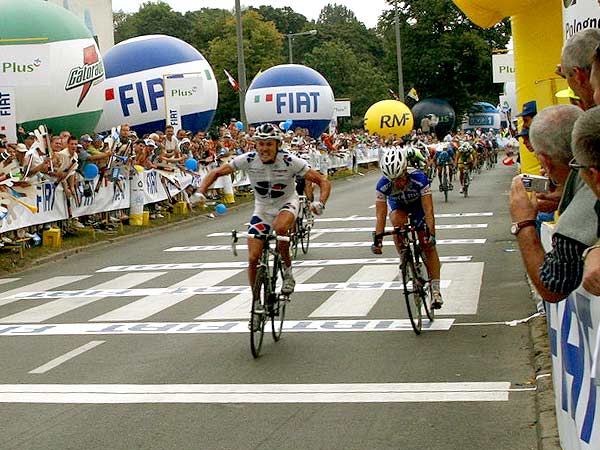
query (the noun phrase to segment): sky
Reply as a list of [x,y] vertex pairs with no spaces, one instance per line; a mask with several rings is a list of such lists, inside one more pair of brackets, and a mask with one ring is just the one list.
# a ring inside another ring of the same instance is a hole
[[[362,22],[369,28],[374,28],[377,24],[379,15],[386,9],[391,9],[391,6],[387,5],[385,0],[307,0],[297,1],[292,7],[289,0],[240,0],[242,8],[249,6],[258,7],[262,5],[268,5],[278,9],[289,5],[296,12],[302,14],[310,20],[317,20],[320,10],[328,4],[335,4],[342,5],[353,11],[358,20]],[[175,10],[184,13],[191,10],[198,10],[204,7],[213,8],[219,8],[233,10],[235,6],[235,0],[162,0],[170,5]],[[112,0],[113,11],[122,10],[125,12],[137,12],[140,5],[149,0]]]

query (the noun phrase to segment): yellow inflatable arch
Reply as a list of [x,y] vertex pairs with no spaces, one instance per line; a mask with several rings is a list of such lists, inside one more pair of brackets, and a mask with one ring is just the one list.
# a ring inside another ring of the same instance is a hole
[[[554,73],[556,66],[559,62],[563,43],[562,22],[562,0],[452,0],[475,24],[483,28],[491,28],[506,16],[511,18],[515,63],[517,98],[518,106],[530,100],[536,100],[538,111],[546,107],[558,103],[554,93],[566,87],[566,83]],[[539,173],[539,165],[536,158],[521,145],[521,159],[523,173]]]

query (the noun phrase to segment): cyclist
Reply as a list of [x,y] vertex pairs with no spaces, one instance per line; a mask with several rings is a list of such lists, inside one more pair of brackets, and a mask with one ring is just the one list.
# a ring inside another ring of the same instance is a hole
[[470,170],[474,169],[477,159],[477,155],[471,144],[465,141],[459,146],[458,150],[458,154],[457,161],[458,159],[459,179],[461,184],[460,193],[463,193],[464,185],[464,169],[466,165]]
[[[405,225],[409,216],[412,225],[416,227],[419,240],[425,256],[425,262],[431,279],[433,295],[432,307],[439,310],[443,303],[440,287],[440,263],[435,244],[435,224],[433,200],[428,179],[421,171],[415,170],[409,173],[407,169],[407,159],[403,152],[391,148],[384,155],[381,161],[380,166],[383,176],[376,185],[376,226],[375,233],[380,234],[384,232],[388,207],[391,209],[390,219],[394,227],[401,227]],[[373,254],[382,254],[382,242],[380,241],[371,247]],[[398,236],[393,236],[397,246],[399,246]]]
[[453,145],[449,143],[448,144],[444,144],[439,147],[435,154],[436,160],[437,171],[439,182],[439,190],[442,191],[443,190],[442,181],[442,177],[443,171],[447,165],[449,180],[449,190],[453,190],[452,180],[453,176],[452,166],[453,166],[455,157]]
[[[278,235],[286,235],[294,224],[299,207],[299,201],[295,186],[295,175],[302,175],[307,181],[317,184],[320,190],[320,200],[311,203],[311,209],[317,216],[322,214],[330,192],[330,182],[320,174],[309,167],[306,161],[281,149],[283,136],[281,130],[275,124],[265,123],[257,128],[253,136],[256,143],[256,151],[239,155],[226,164],[207,173],[197,190],[201,202],[206,201],[205,194],[218,177],[228,175],[237,170],[244,170],[248,174],[255,197],[255,208],[251,218],[248,233],[252,235],[267,235],[272,228]],[[288,295],[294,291],[295,283],[292,272],[289,243],[284,241],[277,241],[278,249],[283,259],[286,268],[283,275],[282,293]],[[264,244],[262,240],[249,238],[247,243],[249,255],[248,274],[251,287],[255,284],[256,269]]]

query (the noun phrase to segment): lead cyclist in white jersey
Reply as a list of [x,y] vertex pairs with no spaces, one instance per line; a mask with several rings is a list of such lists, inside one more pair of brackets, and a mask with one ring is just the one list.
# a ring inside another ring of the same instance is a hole
[[[201,202],[206,201],[205,193],[218,177],[230,174],[237,170],[244,170],[248,174],[255,197],[255,208],[251,218],[248,233],[256,235],[267,235],[272,228],[279,235],[287,235],[295,222],[299,207],[299,199],[295,187],[296,176],[302,176],[308,181],[319,185],[320,191],[319,201],[311,203],[311,210],[317,215],[321,215],[329,196],[331,187],[330,182],[318,172],[310,168],[305,160],[281,149],[282,133],[276,125],[266,123],[257,128],[253,137],[256,142],[256,151],[239,155],[227,164],[212,170],[203,178],[198,190]],[[283,276],[282,293],[289,295],[294,291],[295,283],[292,273],[289,242],[277,241],[277,246],[286,267]],[[256,269],[264,244],[264,240],[248,238],[249,261],[248,272],[250,286],[254,285]]]

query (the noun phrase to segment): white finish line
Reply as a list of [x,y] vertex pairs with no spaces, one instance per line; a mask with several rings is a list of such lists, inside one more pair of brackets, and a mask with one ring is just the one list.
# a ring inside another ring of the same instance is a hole
[[[165,335],[180,334],[215,334],[248,333],[248,320],[242,321],[204,322],[155,322],[133,323],[83,323],[61,324],[16,324],[0,326],[0,337],[9,336],[93,335],[142,335],[161,334]],[[373,332],[396,331],[413,331],[409,319],[382,319],[380,320],[306,320],[284,321],[284,327],[285,333],[340,332]],[[424,318],[422,330],[427,331],[448,331],[454,323],[454,319],[437,319],[433,323]]]
[[[374,216],[355,216],[341,217],[332,217],[316,218],[314,222],[342,222],[365,221],[376,221]],[[450,218],[483,217],[490,217],[495,214],[492,212],[473,212],[471,213],[453,213],[435,214],[435,218]]]
[[510,382],[476,382],[466,383],[450,382],[448,383],[363,383],[341,384],[162,384],[148,385],[122,384],[15,384],[0,385],[0,403],[75,404],[127,404],[150,403],[202,403],[209,404],[242,403],[388,403],[415,402],[480,402],[509,401]]
[[[310,249],[321,248],[344,248],[369,247],[372,245],[372,241],[366,241],[362,242],[328,242],[310,243]],[[166,252],[181,252],[204,251],[231,251],[231,245],[209,245],[207,246],[196,246],[174,247],[164,250]],[[479,244],[484,244],[487,239],[436,239],[436,245],[456,245]],[[384,246],[394,246],[394,242],[390,240],[382,242]],[[237,250],[247,250],[247,245],[237,245]]]
[[[184,294],[189,296],[194,295],[230,294],[251,293],[250,287],[245,285],[232,286],[181,287],[173,288],[151,288],[95,289],[64,291],[53,291],[23,292],[15,295],[12,299],[50,299],[57,298],[64,299],[75,298],[79,301],[83,299],[110,297],[124,297],[180,295]],[[369,282],[345,282],[296,284],[294,292],[319,292],[345,290],[363,290],[367,291],[372,289],[403,290],[403,282],[371,281]],[[452,281],[449,280],[441,280],[441,287],[448,287]],[[3,317],[0,321],[7,321]]]
[[[219,269],[246,268],[248,265],[247,261],[230,261],[226,262],[192,263],[171,263],[140,265],[109,266],[96,271],[97,273],[109,272],[157,271],[180,270]],[[317,260],[301,260],[293,261],[293,267],[319,267],[345,265],[399,264],[399,257],[394,258],[375,258],[353,259]],[[469,255],[467,256],[440,256],[440,262],[467,262],[471,261],[473,257]]]

